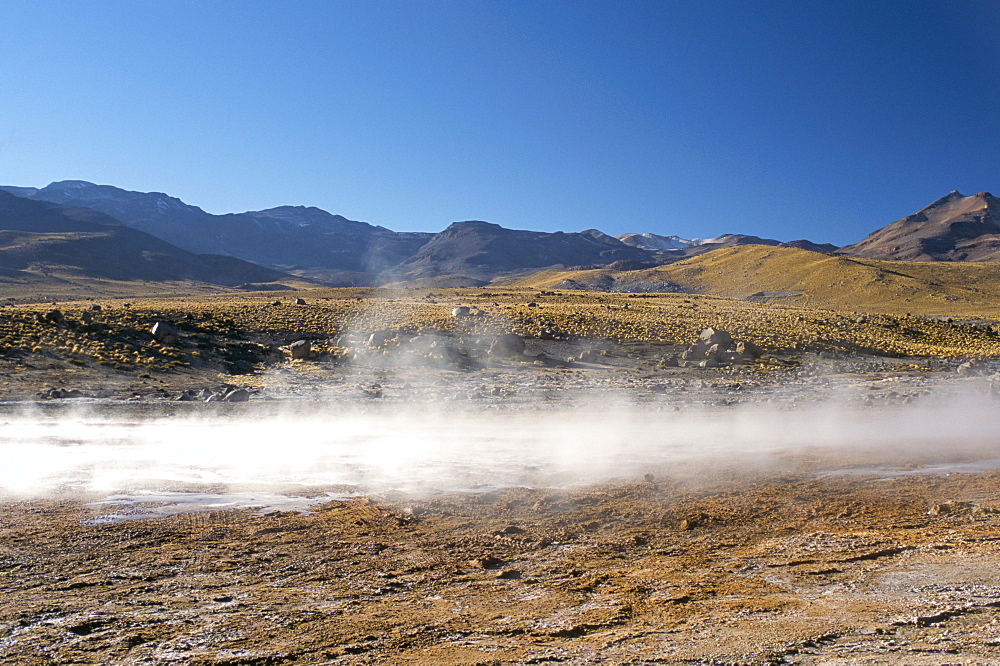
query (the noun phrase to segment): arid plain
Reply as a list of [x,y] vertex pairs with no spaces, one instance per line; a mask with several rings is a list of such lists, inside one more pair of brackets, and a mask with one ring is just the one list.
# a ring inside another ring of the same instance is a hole
[[[795,250],[747,246],[673,264],[671,280],[703,276],[687,293],[609,293],[559,288],[544,275],[476,289],[394,288],[143,295],[142,290],[12,295],[0,312],[6,446],[12,451],[0,533],[0,656],[12,663],[232,664],[357,663],[981,663],[1000,660],[1000,588],[995,581],[1000,504],[995,367],[1000,309],[984,276],[991,264],[926,267],[939,273],[917,278],[867,259],[865,288],[832,288],[821,270],[758,294],[728,293],[741,283],[707,279],[715,271],[759,283],[752,266],[794,278]],[[124,424],[137,428],[114,444],[132,466],[101,477],[99,448],[85,433]],[[335,459],[310,443],[349,444],[355,435],[375,453],[362,463]],[[28,445],[11,434],[28,423],[46,426]],[[165,461],[154,452],[179,448],[190,436],[195,450]],[[214,449],[242,462],[237,476],[230,462],[197,457]],[[28,451],[67,461],[52,472]],[[201,475],[178,474],[178,466],[195,461]],[[157,445],[131,456],[143,436]],[[934,284],[901,294],[919,278]]]

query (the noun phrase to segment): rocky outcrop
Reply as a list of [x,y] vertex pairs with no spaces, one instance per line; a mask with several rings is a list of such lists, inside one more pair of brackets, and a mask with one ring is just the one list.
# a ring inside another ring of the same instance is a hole
[[735,340],[728,331],[710,327],[702,330],[696,342],[681,354],[681,361],[684,365],[708,368],[724,366],[742,363],[747,360],[759,358],[763,354],[763,350],[752,342],[743,340]]

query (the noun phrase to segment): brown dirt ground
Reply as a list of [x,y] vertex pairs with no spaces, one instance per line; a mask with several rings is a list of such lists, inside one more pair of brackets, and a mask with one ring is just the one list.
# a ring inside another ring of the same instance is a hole
[[79,498],[4,502],[0,532],[0,659],[18,664],[341,664],[748,663],[980,663],[1000,660],[1000,550],[1000,472],[906,477],[887,480],[805,473],[815,462],[798,460],[784,470],[752,475],[723,469],[667,481],[645,479],[566,491],[526,489],[429,497],[382,496],[328,503],[311,514],[256,514],[250,510],[88,526],[81,522],[99,511]]

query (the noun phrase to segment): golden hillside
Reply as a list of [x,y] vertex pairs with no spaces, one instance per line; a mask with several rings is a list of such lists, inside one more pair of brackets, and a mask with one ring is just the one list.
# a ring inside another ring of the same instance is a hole
[[921,262],[886,261],[817,253],[795,248],[748,245],[721,249],[665,266],[635,271],[590,270],[586,271],[543,271],[518,280],[516,285],[537,288],[565,288],[573,282],[583,288],[643,291],[643,287],[675,283],[683,292],[778,303],[792,306],[854,311],[918,314],[940,316],[972,316],[995,317],[1000,314],[1000,262]]

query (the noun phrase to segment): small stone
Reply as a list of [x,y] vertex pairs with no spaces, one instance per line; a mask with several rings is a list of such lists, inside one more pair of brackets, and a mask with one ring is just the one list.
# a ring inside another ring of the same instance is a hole
[[311,343],[307,340],[299,340],[289,344],[289,351],[292,359],[305,359],[309,357],[311,352]]
[[226,402],[245,402],[249,401],[250,393],[246,388],[235,388],[224,395],[222,399]]
[[747,341],[740,341],[736,343],[735,351],[736,351],[745,356],[755,359],[760,358],[763,354],[763,349],[754,343]]
[[506,333],[495,337],[490,346],[489,353],[493,355],[508,356],[515,356],[523,353],[525,348],[525,343],[519,336],[513,333]]
[[485,569],[494,569],[500,567],[504,562],[500,559],[491,555],[485,555],[470,562],[471,565]]
[[296,306],[297,305],[306,305],[306,301],[304,299],[300,298],[296,298],[294,302]]
[[179,335],[176,329],[168,323],[161,321],[157,321],[153,326],[151,330],[152,335],[156,341],[162,344],[175,344],[179,339]]

